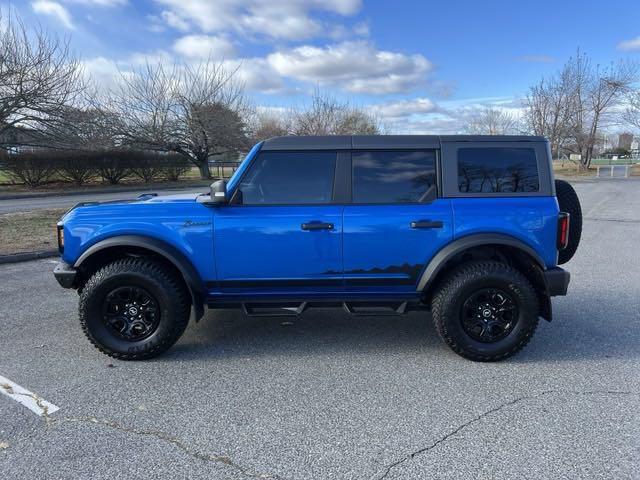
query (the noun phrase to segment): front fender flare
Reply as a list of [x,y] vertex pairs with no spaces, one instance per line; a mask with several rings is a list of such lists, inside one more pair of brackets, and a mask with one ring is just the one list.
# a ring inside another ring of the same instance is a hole
[[145,249],[153,252],[164,258],[179,270],[189,290],[192,300],[196,320],[198,320],[204,315],[204,302],[205,292],[202,279],[192,263],[188,260],[186,256],[175,247],[161,240],[151,237],[139,235],[121,235],[107,238],[96,243],[83,252],[73,265],[76,268],[80,268],[85,261],[98,252],[109,248],[118,247],[136,247]]

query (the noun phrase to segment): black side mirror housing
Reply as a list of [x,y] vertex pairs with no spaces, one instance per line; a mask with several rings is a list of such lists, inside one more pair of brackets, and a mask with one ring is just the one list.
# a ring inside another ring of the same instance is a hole
[[197,201],[204,204],[214,206],[218,206],[227,204],[228,202],[226,187],[226,180],[218,180],[210,185],[210,194],[197,197]]

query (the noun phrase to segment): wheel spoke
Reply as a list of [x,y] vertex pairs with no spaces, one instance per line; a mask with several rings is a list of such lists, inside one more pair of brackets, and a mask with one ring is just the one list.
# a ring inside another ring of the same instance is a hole
[[510,294],[498,288],[485,288],[475,292],[464,302],[461,313],[462,325],[466,333],[476,340],[486,343],[496,342],[507,336],[513,330],[518,314],[517,305]]
[[159,323],[159,310],[157,300],[143,288],[135,286],[123,286],[115,289],[106,295],[102,310],[104,322],[116,335],[125,340],[132,341],[139,341],[152,334],[156,329]]

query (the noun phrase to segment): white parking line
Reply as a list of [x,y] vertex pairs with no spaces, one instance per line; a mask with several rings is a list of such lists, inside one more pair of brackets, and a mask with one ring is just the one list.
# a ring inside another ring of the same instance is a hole
[[38,415],[43,416],[47,416],[60,409],[59,407],[43,399],[37,395],[16,384],[7,378],[0,375],[0,392],[16,401]]

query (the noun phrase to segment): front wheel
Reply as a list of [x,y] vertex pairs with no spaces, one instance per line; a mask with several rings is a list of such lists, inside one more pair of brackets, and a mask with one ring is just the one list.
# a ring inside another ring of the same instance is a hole
[[83,288],[80,296],[79,311],[80,323],[87,337],[103,353],[122,360],[139,360],[154,357],[171,347],[183,333],[189,320],[189,308],[188,293],[180,278],[164,265],[151,259],[141,258],[126,258],[106,265],[91,276]]
[[504,359],[516,353],[526,345],[535,331],[538,323],[538,302],[536,292],[525,276],[513,268],[503,263],[491,261],[480,261],[462,265],[453,271],[445,278],[432,299],[432,315],[438,333],[454,352],[468,359],[479,361],[495,361]]

